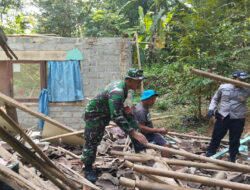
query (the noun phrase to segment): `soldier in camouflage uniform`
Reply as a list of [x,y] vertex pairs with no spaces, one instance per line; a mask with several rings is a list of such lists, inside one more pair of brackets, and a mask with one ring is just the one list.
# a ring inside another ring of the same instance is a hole
[[124,106],[123,104],[127,97],[128,91],[130,89],[134,90],[139,89],[141,85],[141,81],[146,78],[143,74],[142,70],[131,68],[124,77],[124,80],[111,83],[94,98],[89,102],[85,109],[84,119],[86,124],[84,135],[85,143],[83,146],[83,153],[82,160],[85,165],[85,176],[89,181],[94,182],[98,179],[97,178],[92,168],[92,164],[94,163],[96,156],[97,147],[100,143],[102,139],[104,132],[105,128],[109,123],[112,119],[125,133],[130,135],[130,137],[135,139],[143,144],[147,143],[147,139],[139,132],[138,124],[136,120],[123,112]]

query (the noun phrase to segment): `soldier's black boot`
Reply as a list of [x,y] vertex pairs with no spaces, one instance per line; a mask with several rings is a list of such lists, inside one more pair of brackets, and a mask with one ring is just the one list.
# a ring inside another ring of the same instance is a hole
[[94,183],[97,181],[97,177],[94,171],[93,170],[92,166],[85,166],[85,178],[91,182]]
[[229,162],[235,162],[236,156],[237,155],[230,155],[230,157],[228,159]]

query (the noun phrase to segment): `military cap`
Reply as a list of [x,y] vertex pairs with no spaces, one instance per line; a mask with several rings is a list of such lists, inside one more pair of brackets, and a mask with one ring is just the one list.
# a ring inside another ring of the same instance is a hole
[[143,70],[141,70],[134,68],[130,68],[126,74],[124,75],[124,79],[129,78],[137,80],[142,80],[147,78],[147,77],[143,75]]

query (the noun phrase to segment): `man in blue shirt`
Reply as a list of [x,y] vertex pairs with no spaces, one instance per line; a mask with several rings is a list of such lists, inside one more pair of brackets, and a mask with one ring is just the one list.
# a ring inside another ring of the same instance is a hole
[[[149,108],[151,108],[154,104],[158,95],[157,93],[156,93],[152,90],[147,90],[143,92],[143,95],[140,102],[136,105],[134,110],[133,113],[139,123],[139,127],[142,133],[147,139],[149,141],[161,146],[170,147],[170,143],[169,143],[159,134],[165,134],[169,131],[168,130],[164,128],[153,128],[153,124],[150,120],[150,115]],[[163,157],[170,157],[170,153],[166,151],[162,151],[162,153],[161,153]]]

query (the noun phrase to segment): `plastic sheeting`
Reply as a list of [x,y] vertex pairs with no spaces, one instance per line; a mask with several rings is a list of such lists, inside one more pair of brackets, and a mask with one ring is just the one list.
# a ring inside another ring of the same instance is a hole
[[78,61],[50,61],[48,62],[49,66],[48,89],[49,102],[66,102],[83,100],[83,97],[82,82],[80,69]]
[[[39,99],[39,110],[37,110],[41,113],[46,114],[44,115],[49,115],[49,104],[48,93],[47,89],[43,89],[40,94]],[[44,125],[44,120],[40,119],[39,120],[39,124],[38,126],[39,130],[42,130]]]

